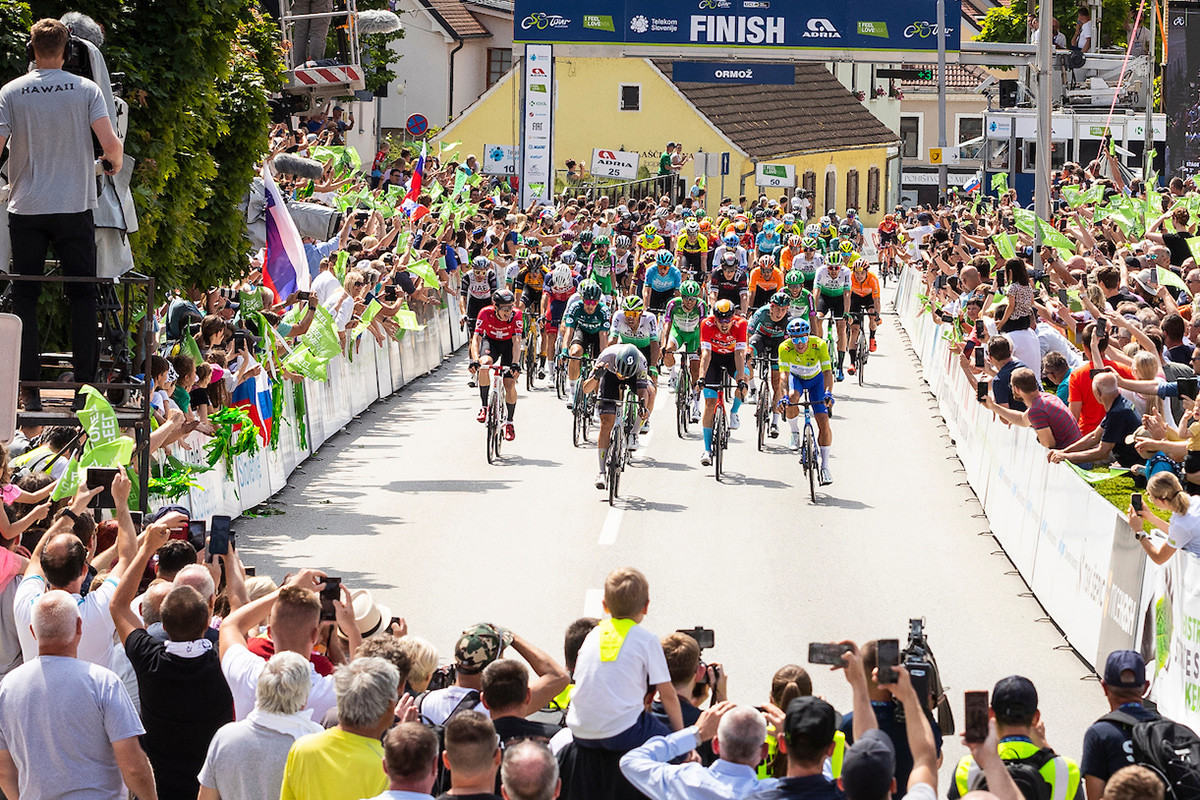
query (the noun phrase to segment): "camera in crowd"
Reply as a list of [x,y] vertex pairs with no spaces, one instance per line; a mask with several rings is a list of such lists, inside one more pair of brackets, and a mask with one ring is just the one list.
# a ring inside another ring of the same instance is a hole
[[910,619],[907,646],[899,653],[899,659],[909,673],[914,689],[929,711],[936,711],[938,724],[944,735],[952,735],[955,729],[953,716],[934,656],[925,635],[923,618]]

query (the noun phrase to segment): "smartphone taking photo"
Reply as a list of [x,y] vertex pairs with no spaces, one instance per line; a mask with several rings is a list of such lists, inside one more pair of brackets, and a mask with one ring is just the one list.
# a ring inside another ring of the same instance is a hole
[[822,643],[814,642],[809,644],[808,659],[809,663],[835,666],[844,666],[842,655],[852,649],[847,645],[832,643]]
[[112,509],[117,507],[111,491],[112,483],[119,471],[115,468],[89,467],[86,472],[86,485],[88,489],[94,489],[101,486],[103,490],[90,501],[88,508]]
[[964,693],[964,736],[967,742],[978,743],[986,740],[988,733],[989,707],[988,691],[969,691]]
[[231,517],[222,515],[213,515],[208,542],[208,551],[210,556],[225,555],[229,553],[232,536],[230,528]]
[[320,594],[321,609],[320,618],[321,621],[331,621],[336,619],[336,612],[332,602],[340,600],[341,588],[341,581],[340,577],[327,576],[324,580],[325,585]]
[[899,664],[899,644],[897,639],[882,639],[877,642],[877,684],[895,684],[899,677],[896,668]]

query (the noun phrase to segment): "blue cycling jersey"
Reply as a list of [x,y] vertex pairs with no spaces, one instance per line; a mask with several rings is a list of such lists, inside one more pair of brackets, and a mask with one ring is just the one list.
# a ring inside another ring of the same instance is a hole
[[659,293],[673,291],[681,286],[682,282],[682,275],[679,269],[675,266],[671,266],[665,275],[661,274],[656,266],[646,271],[645,282],[654,291]]

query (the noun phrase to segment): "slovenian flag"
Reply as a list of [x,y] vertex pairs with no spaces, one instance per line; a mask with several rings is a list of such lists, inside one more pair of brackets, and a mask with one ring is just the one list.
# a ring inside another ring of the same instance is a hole
[[263,282],[275,294],[275,301],[279,302],[295,291],[308,291],[310,284],[310,278],[305,251],[298,231],[278,187],[274,181],[268,165],[264,164],[262,174],[266,198],[265,222],[266,226],[266,241],[263,265]]
[[[245,409],[258,430],[264,444],[269,443],[273,421],[273,405],[270,382],[266,375],[260,370],[259,374],[244,380],[233,389],[231,396],[231,406]],[[250,359],[250,369],[259,366],[256,360],[247,353],[241,357]]]
[[978,172],[964,184],[963,188],[966,193],[970,193],[979,189],[981,185],[981,178]]
[[426,156],[426,143],[423,141],[421,154],[414,168],[401,208],[406,214],[410,214],[417,207],[423,179],[423,172]]

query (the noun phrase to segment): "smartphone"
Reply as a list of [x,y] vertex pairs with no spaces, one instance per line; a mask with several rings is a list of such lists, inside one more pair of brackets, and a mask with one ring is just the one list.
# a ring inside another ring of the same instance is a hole
[[985,355],[982,346],[976,346],[974,350],[974,359],[975,367],[979,369],[983,369],[985,365]]
[[1005,277],[1005,271],[1002,269],[997,269],[995,275],[997,291],[1002,291],[1006,282]]
[[103,486],[103,490],[89,502],[89,508],[111,509],[117,507],[111,491],[112,482],[119,471],[115,468],[89,467],[86,472],[86,482],[87,488],[92,489]]
[[986,399],[988,392],[988,381],[981,380],[977,382],[977,401],[982,402]]
[[809,663],[826,665],[841,666],[845,663],[841,656],[850,650],[850,646],[836,643],[822,643],[814,642],[809,644],[808,659]]
[[986,328],[985,323],[981,320],[976,320],[975,325],[975,334],[978,339],[982,340],[986,333]]
[[392,616],[390,620],[387,629],[390,633],[393,627],[393,626],[397,626],[400,624],[401,618],[396,616]]
[[1151,287],[1158,287],[1157,267],[1149,267],[1149,276],[1148,285]]
[[1144,510],[1143,497],[1141,493],[1133,493],[1131,496],[1131,504],[1134,511],[1140,513]]
[[208,545],[208,551],[211,556],[228,554],[232,535],[230,529],[231,517],[222,515],[213,515]]
[[894,684],[898,679],[896,668],[899,662],[899,644],[897,639],[880,639],[877,644],[877,684]]
[[246,349],[246,331],[238,329],[234,333],[233,342],[235,351],[241,351]]
[[1196,399],[1200,388],[1200,378],[1194,377],[1180,377],[1177,381],[1178,390],[1180,395],[1187,398]]
[[202,520],[192,520],[187,523],[186,534],[178,538],[186,539],[198,553],[205,548],[207,538],[206,523]]
[[308,302],[311,296],[311,292],[307,291],[298,291],[297,294],[297,300],[301,302]]
[[331,621],[336,619],[336,613],[333,606],[333,602],[340,599],[341,592],[340,577],[327,577],[324,580],[325,586],[320,593],[321,608],[320,621]]
[[977,743],[986,740],[988,733],[989,710],[988,691],[969,691],[964,693],[964,710],[965,726],[964,735],[967,742]]
[[397,298],[397,288],[393,285],[386,285],[383,290],[383,298],[385,302],[395,302]]
[[140,534],[143,524],[143,512],[139,511],[130,511],[129,513],[135,532]]
[[1107,331],[1108,323],[1106,318],[1100,317],[1096,323],[1096,333],[1099,338],[1102,339],[1107,336]]
[[711,629],[699,627],[685,630],[683,629],[676,631],[694,639],[701,650],[709,649],[714,647],[715,639],[715,632]]
[[256,576],[256,568],[253,566],[244,566],[245,576],[248,577],[252,577]]
[[1057,296],[1061,304],[1065,307],[1069,309],[1070,303],[1070,299],[1066,289],[1060,288],[1057,293]]

